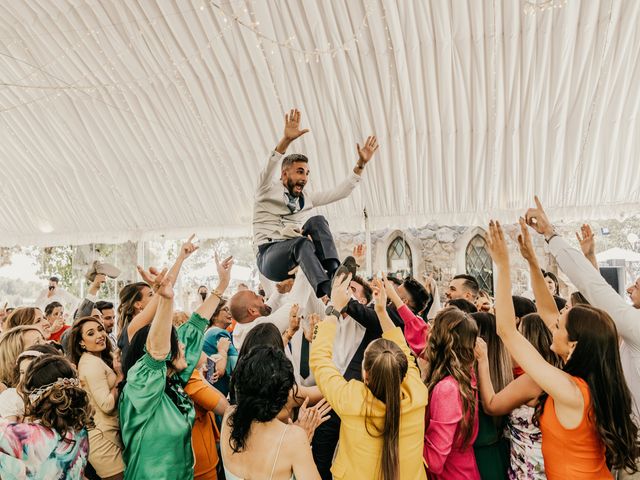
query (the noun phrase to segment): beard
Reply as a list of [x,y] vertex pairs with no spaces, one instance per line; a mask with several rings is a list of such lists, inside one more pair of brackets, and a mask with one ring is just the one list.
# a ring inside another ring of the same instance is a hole
[[259,311],[260,311],[261,316],[267,316],[271,314],[272,310],[272,309],[269,305],[263,304],[265,305],[261,306]]
[[[291,179],[287,179],[287,185],[286,185],[290,195],[296,197],[300,197],[302,194],[305,184],[302,182],[295,182]],[[296,186],[300,187],[299,191],[295,189]]]

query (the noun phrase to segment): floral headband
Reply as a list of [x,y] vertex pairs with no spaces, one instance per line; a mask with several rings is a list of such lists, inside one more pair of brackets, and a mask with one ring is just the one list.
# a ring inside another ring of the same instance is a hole
[[44,394],[50,390],[55,387],[68,388],[75,388],[80,387],[80,382],[78,378],[58,378],[55,382],[39,387],[28,394],[29,400],[31,404],[35,404],[40,398]]

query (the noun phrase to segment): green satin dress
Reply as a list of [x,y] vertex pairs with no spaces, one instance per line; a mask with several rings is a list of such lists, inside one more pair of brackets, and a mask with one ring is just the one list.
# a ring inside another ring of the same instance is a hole
[[192,402],[183,389],[192,373],[201,355],[205,330],[208,326],[207,320],[194,313],[187,322],[178,329],[179,341],[185,345],[185,354],[188,366],[185,370],[167,380],[167,360],[157,361],[146,352],[128,372],[127,381],[120,398],[119,407],[121,433],[124,447],[123,458],[126,466],[125,479],[146,480],[188,480],[194,477],[194,456],[191,443],[191,432],[195,417],[195,410]]

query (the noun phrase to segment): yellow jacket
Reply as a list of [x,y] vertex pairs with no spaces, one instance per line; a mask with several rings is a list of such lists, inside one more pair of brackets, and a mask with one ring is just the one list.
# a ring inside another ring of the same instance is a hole
[[[319,388],[341,421],[338,451],[331,470],[335,479],[353,479],[374,480],[380,478],[382,438],[376,435],[376,428],[369,427],[373,435],[369,435],[365,426],[366,399],[370,406],[369,413],[375,427],[383,428],[385,405],[373,396],[363,382],[355,380],[346,381],[332,362],[332,349],[337,328],[335,324],[325,321],[318,324],[316,336],[313,341],[310,358],[310,366]],[[400,328],[397,327],[384,333],[383,337],[396,343],[409,358],[409,368],[401,387],[401,412],[399,437],[400,473],[399,478],[403,480],[427,480],[423,460],[425,409],[428,397],[427,388],[423,383]]]

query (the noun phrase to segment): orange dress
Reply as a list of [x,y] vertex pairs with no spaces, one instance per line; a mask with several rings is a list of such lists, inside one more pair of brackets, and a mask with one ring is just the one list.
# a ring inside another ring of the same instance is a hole
[[198,370],[194,370],[184,390],[194,402],[196,415],[192,431],[192,446],[195,457],[195,463],[194,480],[217,480],[216,467],[219,460],[216,447],[216,440],[219,436],[215,421],[214,409],[223,396],[209,384],[204,379]]
[[575,429],[566,429],[560,423],[556,415],[553,398],[549,396],[546,401],[544,411],[540,420],[540,429],[542,433],[542,446],[546,475],[548,480],[576,480],[587,479],[591,480],[612,479],[613,477],[606,464],[605,448],[600,438],[595,423],[588,417],[592,409],[589,387],[583,379],[576,377],[572,377],[573,381],[577,384],[584,398],[584,411],[581,423]]

